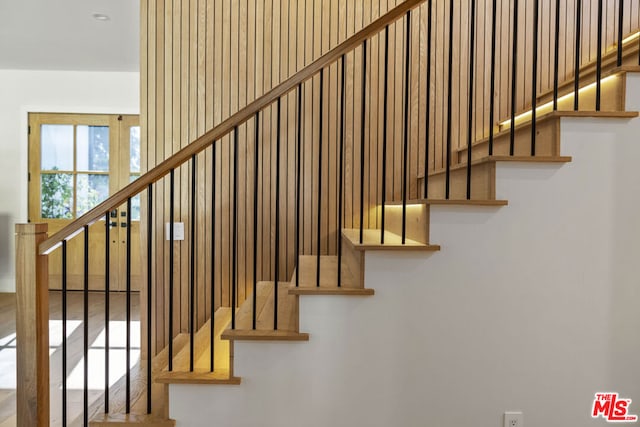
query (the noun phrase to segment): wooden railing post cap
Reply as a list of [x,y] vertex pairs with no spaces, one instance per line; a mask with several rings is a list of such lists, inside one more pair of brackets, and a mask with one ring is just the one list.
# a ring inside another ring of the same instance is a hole
[[15,223],[15,231],[17,235],[37,234],[46,233],[48,232],[48,224],[44,223]]

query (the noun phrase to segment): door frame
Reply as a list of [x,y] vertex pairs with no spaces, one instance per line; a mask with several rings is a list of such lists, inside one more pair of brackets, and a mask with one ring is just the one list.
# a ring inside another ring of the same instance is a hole
[[[55,112],[50,108],[44,109],[22,108],[22,118],[26,123],[25,130],[30,124],[30,114],[49,114],[59,116],[69,115],[72,116],[78,116],[78,118],[72,117],[69,123],[75,126],[85,124],[82,120],[81,116],[87,116],[87,124],[91,125],[91,121],[95,121],[95,116],[109,116],[105,122],[110,128],[110,161],[121,162],[124,158],[120,151],[123,151],[117,142],[122,136],[120,127],[120,123],[124,118],[125,122],[129,122],[132,116],[136,117],[139,125],[139,113],[135,112],[129,113],[122,113],[122,109],[115,112],[105,112],[105,110],[101,110],[94,112],[88,112],[84,109],[75,113],[68,108],[61,108],[59,112]],[[29,132],[21,132],[21,139],[26,140],[26,143],[22,144],[21,155],[26,151],[26,157],[27,173],[24,175],[28,177],[32,170],[32,162],[38,163],[37,169],[40,169],[39,162],[40,159],[30,159],[30,148],[32,134]],[[38,180],[38,176],[32,176],[26,179],[26,187],[27,191],[20,193],[25,196],[25,203],[21,203],[21,209],[26,208],[26,215],[30,222],[32,220],[41,221],[39,214],[35,217],[31,218],[29,206],[31,199],[36,196],[31,195],[31,189],[32,183],[30,179]],[[110,195],[118,191],[122,183],[122,177],[118,176],[114,182],[111,178],[109,189]],[[111,231],[111,237],[119,240],[117,236],[121,235],[120,227],[114,227]],[[141,281],[141,276],[135,275],[139,277],[132,277],[134,285],[132,290],[137,291],[139,282]],[[89,228],[94,229],[105,225],[104,221],[99,221]],[[92,281],[90,277],[90,290],[97,286],[101,289],[104,285],[101,280],[99,285],[91,285]],[[113,254],[111,264],[117,266],[118,257]],[[139,246],[139,239],[134,239],[133,245]],[[60,220],[53,219],[45,221],[55,223]],[[80,239],[74,239],[76,244],[81,244]],[[114,129],[118,132],[115,137],[116,141],[114,141]],[[139,225],[136,220],[136,229],[139,230]],[[115,289],[112,283],[112,290],[125,290],[123,289]],[[91,247],[98,243],[91,242]],[[127,176],[129,175],[128,170],[128,162],[127,165]],[[117,271],[113,271],[112,276],[117,273]],[[36,110],[46,110],[44,111],[34,111]],[[38,146],[38,153],[40,148]],[[65,221],[71,221],[74,219]]]

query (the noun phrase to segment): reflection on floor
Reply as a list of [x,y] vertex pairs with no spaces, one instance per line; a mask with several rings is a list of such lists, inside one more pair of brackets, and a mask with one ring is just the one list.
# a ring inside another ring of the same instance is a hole
[[[83,339],[84,330],[83,313],[83,292],[69,292],[67,299],[67,413],[69,425],[82,425],[84,374]],[[12,427],[16,425],[15,415],[16,411],[15,391],[16,379],[15,294],[0,294],[0,427]],[[105,385],[105,347],[106,339],[105,298],[104,293],[89,293],[89,302],[88,341],[89,345],[88,360],[88,389],[90,414],[102,410]],[[62,300],[60,292],[51,291],[49,323],[50,343],[51,426],[60,426],[62,413]],[[110,297],[109,322],[109,385],[112,395],[114,389],[119,388],[126,370],[126,295],[121,293],[112,293]],[[133,294],[131,316],[131,342],[130,367],[139,363],[140,350],[139,294]]]

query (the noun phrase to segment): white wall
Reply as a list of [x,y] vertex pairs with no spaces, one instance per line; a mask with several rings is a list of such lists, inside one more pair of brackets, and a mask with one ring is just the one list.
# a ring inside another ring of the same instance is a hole
[[411,253],[367,253],[366,284],[377,292],[372,298],[301,296],[301,330],[311,333],[309,343],[237,343],[235,349],[236,372],[244,382],[239,386],[170,386],[170,414],[180,426],[289,426],[321,427],[328,426],[416,426],[501,427],[503,411],[523,410],[526,427],[602,426],[606,422],[590,418],[594,392],[615,391],[632,400],[631,412],[640,415],[640,215],[639,120],[565,119],[562,124],[562,152],[575,160],[568,165],[502,164],[497,168],[498,196],[509,200],[508,208],[434,207],[431,218],[432,242],[442,244],[442,251],[431,255]]
[[0,70],[0,292],[13,292],[15,288],[14,265],[14,223],[27,221],[27,175],[28,141],[27,128],[29,112],[121,113],[126,114],[139,114],[139,77],[138,73]]

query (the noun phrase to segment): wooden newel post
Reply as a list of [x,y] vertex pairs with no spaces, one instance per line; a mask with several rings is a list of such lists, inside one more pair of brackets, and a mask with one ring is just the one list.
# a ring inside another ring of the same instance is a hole
[[49,336],[48,319],[49,315],[48,298],[48,256],[39,254],[38,245],[47,238],[47,224],[16,224],[16,329],[17,351],[17,426],[49,426]]

